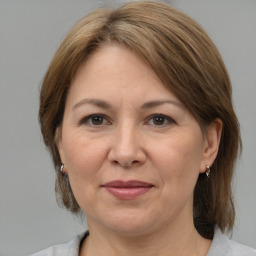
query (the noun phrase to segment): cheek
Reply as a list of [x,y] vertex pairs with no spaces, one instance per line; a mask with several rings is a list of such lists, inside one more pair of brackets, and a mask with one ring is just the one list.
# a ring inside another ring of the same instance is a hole
[[94,189],[99,186],[101,179],[100,180],[101,167],[103,162],[105,158],[105,149],[102,145],[102,143],[98,143],[96,140],[86,138],[80,134],[69,134],[70,136],[64,137],[63,143],[63,147],[65,155],[65,165],[67,169],[70,182],[72,190],[77,201],[80,206],[84,212],[87,212],[89,208],[93,206],[97,197],[97,190]]
[[105,148],[103,147],[104,143],[100,143],[92,139],[87,136],[85,136],[80,132],[70,132],[66,134],[70,136],[63,136],[63,149],[65,161],[65,165],[67,169],[68,173],[71,178],[76,178],[82,180],[80,181],[85,181],[89,182],[96,177],[98,171],[104,160],[105,156]]
[[158,170],[160,171],[163,183],[170,182],[178,182],[186,184],[194,184],[197,178],[199,173],[201,160],[202,156],[202,151],[201,140],[202,142],[201,134],[186,134],[176,134],[162,143],[159,143],[154,149],[154,153],[151,154],[155,156],[154,160],[154,164],[158,166]]

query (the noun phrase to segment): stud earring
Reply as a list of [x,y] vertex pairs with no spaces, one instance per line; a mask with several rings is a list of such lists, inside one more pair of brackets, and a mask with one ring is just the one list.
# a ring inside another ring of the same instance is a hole
[[211,173],[210,166],[206,165],[206,175],[208,179],[210,176],[210,171]]
[[64,163],[62,163],[60,169],[61,173],[65,176],[67,175],[64,171]]

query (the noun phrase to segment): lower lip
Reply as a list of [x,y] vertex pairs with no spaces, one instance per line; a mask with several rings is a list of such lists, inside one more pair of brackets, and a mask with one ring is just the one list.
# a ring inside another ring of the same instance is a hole
[[110,187],[105,187],[108,192],[114,196],[119,199],[126,200],[130,200],[138,198],[139,196],[148,192],[152,187],[132,187],[128,188]]

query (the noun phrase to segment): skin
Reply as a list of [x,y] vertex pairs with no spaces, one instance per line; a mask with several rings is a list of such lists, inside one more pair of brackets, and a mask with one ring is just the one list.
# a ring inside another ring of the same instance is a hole
[[[206,255],[211,242],[201,237],[196,231],[193,224],[193,192],[199,173],[205,172],[206,166],[212,164],[217,154],[219,144],[222,125],[220,120],[215,120],[206,130],[204,135],[196,120],[173,93],[167,90],[152,69],[131,51],[118,45],[108,45],[102,47],[80,66],[71,85],[67,98],[63,122],[59,131],[58,148],[74,194],[78,203],[86,215],[90,233],[81,249],[80,255]],[[149,191],[132,200],[121,200],[109,193],[102,185],[114,180],[139,180],[154,185]]]

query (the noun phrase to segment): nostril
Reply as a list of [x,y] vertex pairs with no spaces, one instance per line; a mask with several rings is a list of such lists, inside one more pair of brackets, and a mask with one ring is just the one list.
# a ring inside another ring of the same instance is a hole
[[123,167],[128,167],[137,166],[143,164],[146,160],[147,157],[146,156],[145,152],[139,147],[127,148],[127,147],[124,149],[116,146],[116,147],[111,148],[111,149],[108,154],[108,161],[109,161],[114,165],[119,165]]
[[140,161],[136,160],[132,161],[122,161],[114,160],[113,163],[115,165],[119,165],[123,167],[128,167],[135,166],[140,164]]

